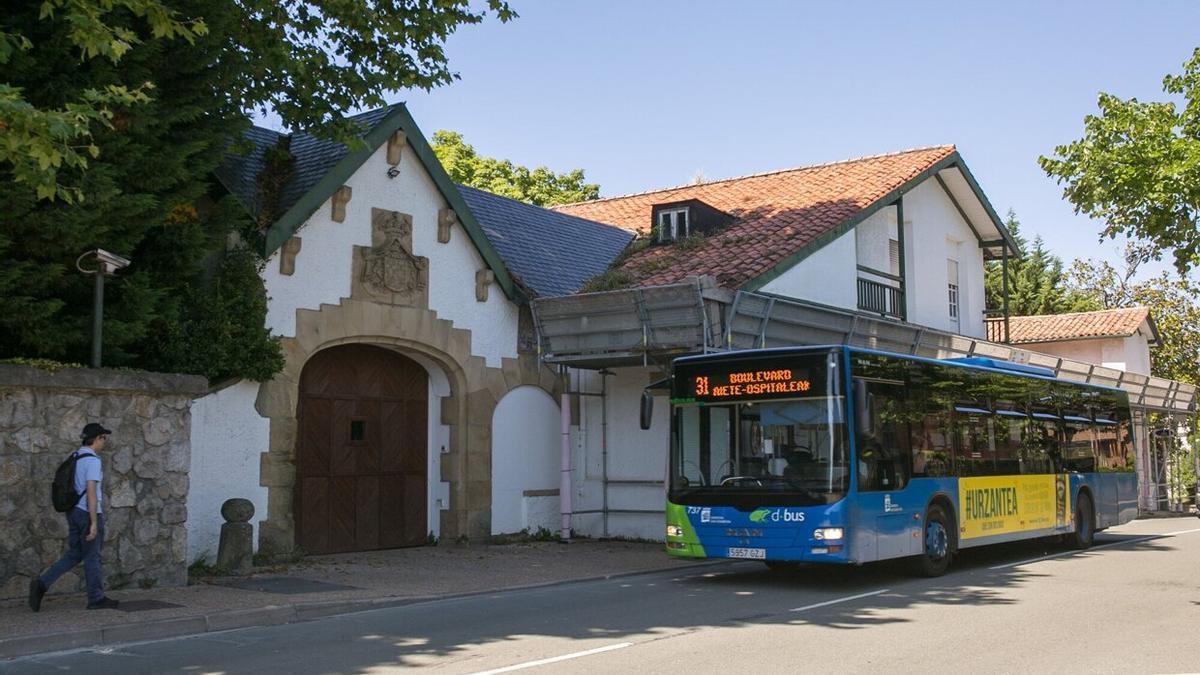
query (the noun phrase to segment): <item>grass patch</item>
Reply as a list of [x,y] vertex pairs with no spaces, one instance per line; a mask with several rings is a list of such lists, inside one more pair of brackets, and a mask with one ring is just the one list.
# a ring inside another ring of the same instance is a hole
[[202,555],[193,562],[188,568],[188,581],[190,585],[204,578],[222,576],[229,576],[229,571],[223,567],[218,565],[209,563],[206,555]]
[[23,358],[19,357],[0,360],[0,364],[26,366],[37,368],[50,373],[54,373],[64,369],[83,368],[88,367],[82,364],[58,362],[53,360],[40,358]]

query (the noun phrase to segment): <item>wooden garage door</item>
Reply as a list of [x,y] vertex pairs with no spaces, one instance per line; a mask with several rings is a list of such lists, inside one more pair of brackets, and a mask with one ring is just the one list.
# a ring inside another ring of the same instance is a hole
[[390,350],[364,345],[350,345],[321,351],[307,363],[301,375],[296,460],[295,505],[297,543],[308,553],[327,553],[421,545],[427,541],[427,437],[428,375],[419,364]]

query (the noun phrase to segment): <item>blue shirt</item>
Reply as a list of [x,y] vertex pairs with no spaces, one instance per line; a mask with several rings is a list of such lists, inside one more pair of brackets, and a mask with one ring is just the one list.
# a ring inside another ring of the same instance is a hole
[[75,508],[84,510],[86,512],[88,508],[86,491],[87,481],[96,481],[96,510],[98,514],[102,512],[102,493],[101,489],[102,477],[101,461],[89,447],[84,446],[78,450],[79,456],[77,461],[74,482],[74,489],[81,494],[79,501]]

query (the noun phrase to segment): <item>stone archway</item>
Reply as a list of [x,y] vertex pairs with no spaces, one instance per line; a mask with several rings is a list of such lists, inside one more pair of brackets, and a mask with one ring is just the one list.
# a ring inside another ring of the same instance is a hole
[[451,393],[440,400],[440,422],[449,429],[449,445],[440,455],[441,479],[449,484],[449,505],[440,514],[441,537],[446,540],[487,539],[491,529],[491,423],[497,402],[512,388],[524,385],[539,386],[557,399],[564,384],[552,369],[539,365],[534,354],[502,359],[502,368],[488,367],[483,357],[471,354],[471,331],[457,328],[431,310],[344,298],[338,305],[322,305],[319,310],[298,309],[295,337],[281,340],[285,355],[285,369],[260,387],[256,408],[261,416],[270,419],[269,448],[261,457],[260,484],[268,488],[267,516],[259,525],[259,550],[267,555],[290,554],[296,549],[295,502],[297,421],[301,377],[305,364],[320,351],[347,344],[370,344],[416,355],[437,365],[448,381]]

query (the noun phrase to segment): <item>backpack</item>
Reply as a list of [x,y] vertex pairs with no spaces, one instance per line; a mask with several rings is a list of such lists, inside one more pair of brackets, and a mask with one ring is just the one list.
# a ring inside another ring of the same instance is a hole
[[75,483],[76,469],[79,453],[75,452],[58,466],[51,487],[51,500],[56,511],[62,513],[69,512],[79,501],[81,494],[75,490]]

